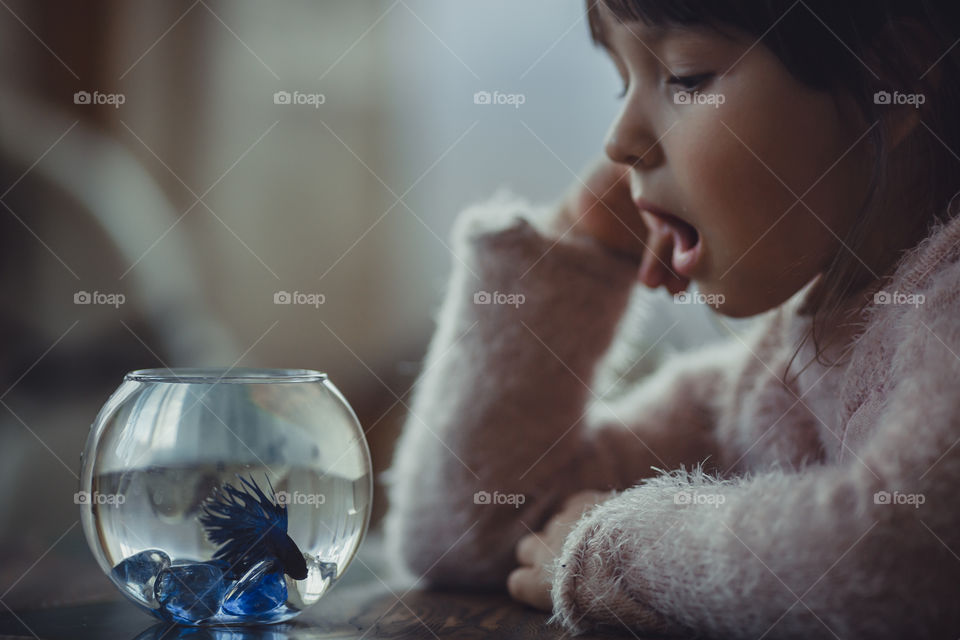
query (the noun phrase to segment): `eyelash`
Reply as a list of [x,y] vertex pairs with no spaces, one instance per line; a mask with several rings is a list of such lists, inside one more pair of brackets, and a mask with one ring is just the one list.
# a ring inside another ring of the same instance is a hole
[[[668,80],[668,84],[681,85],[681,90],[687,92],[694,91],[712,77],[713,73],[703,73],[699,74],[686,76],[671,76]],[[617,95],[618,100],[623,98],[628,94],[629,86],[627,83],[623,88],[620,94]]]
[[[671,76],[667,83],[672,84],[682,85],[682,90],[689,91],[694,91],[712,77],[713,74],[709,73],[702,73],[700,74],[685,76]],[[694,80],[698,81],[687,87],[687,83]]]

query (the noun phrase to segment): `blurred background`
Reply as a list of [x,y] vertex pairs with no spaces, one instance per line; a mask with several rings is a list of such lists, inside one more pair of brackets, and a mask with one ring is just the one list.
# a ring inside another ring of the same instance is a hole
[[[446,240],[456,213],[504,185],[536,202],[555,201],[602,147],[603,136],[616,111],[619,83],[613,65],[590,45],[582,0],[349,0],[258,2],[251,0],[1,0],[0,5],[0,330],[0,592],[8,607],[55,597],[77,599],[113,589],[98,570],[94,586],[77,580],[53,595],[46,586],[64,566],[92,567],[73,501],[81,452],[91,421],[127,370],[173,366],[264,366],[325,370],[351,402],[368,437],[377,472],[386,469],[452,263]],[[282,292],[322,295],[323,304],[275,304]],[[513,104],[485,104],[482,92],[508,94]],[[374,525],[387,508],[378,487]]]

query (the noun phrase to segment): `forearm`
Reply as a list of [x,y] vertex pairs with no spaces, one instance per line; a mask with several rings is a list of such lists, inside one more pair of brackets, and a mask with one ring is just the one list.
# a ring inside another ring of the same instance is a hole
[[[835,635],[839,637],[956,637],[960,622],[953,605],[960,573],[954,549],[960,548],[954,497],[960,473],[956,420],[958,405],[948,389],[956,378],[941,372],[960,369],[949,351],[931,349],[923,355],[933,372],[917,373],[887,397],[886,412],[878,416],[874,437],[844,465],[813,465],[796,472],[773,470],[746,477],[720,480],[697,473],[675,473],[654,478],[603,503],[584,517],[568,537],[553,569],[554,620],[571,630],[626,623],[635,632],[663,631],[681,634],[691,629],[712,636],[736,638],[803,638]],[[913,497],[898,504],[875,499],[878,490]]]
[[[513,545],[529,528],[536,530],[570,492],[607,482],[602,465],[595,464],[584,431],[583,416],[596,363],[608,347],[634,282],[635,264],[588,242],[555,241],[525,220],[530,211],[502,203],[473,209],[459,216],[452,237],[456,260],[406,424],[397,446],[387,536],[410,569],[437,582],[501,585],[514,564]],[[474,504],[475,492],[518,496],[519,505]]]
[[731,381],[737,369],[749,355],[749,350],[739,340],[727,339],[668,357],[661,366],[632,389],[616,399],[592,402],[588,415],[588,437],[597,451],[598,458],[605,460],[611,489],[625,489],[654,474],[653,468],[667,470],[703,463],[705,469],[714,472],[728,454],[725,443],[718,441],[716,427],[722,403],[727,402]]

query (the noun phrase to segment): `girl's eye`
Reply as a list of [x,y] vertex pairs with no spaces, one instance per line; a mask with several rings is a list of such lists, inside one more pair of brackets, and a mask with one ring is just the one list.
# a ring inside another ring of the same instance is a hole
[[668,84],[677,85],[682,91],[694,91],[712,77],[713,73],[702,73],[702,74],[683,76],[671,76],[668,80]]
[[[694,91],[706,83],[709,79],[713,77],[714,73],[703,73],[699,74],[686,76],[671,76],[668,80],[668,84],[677,85],[681,91],[690,92]],[[616,97],[620,99],[624,98],[627,94],[629,90],[629,84],[627,83]]]

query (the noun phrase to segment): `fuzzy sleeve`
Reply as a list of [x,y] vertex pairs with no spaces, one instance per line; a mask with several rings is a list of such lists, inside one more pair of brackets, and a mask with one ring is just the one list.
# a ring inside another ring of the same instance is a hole
[[881,639],[910,637],[955,638],[960,634],[960,611],[955,606],[960,580],[960,532],[956,494],[960,479],[960,402],[955,388],[960,375],[960,329],[955,320],[960,304],[951,301],[952,309],[920,309],[909,321],[908,338],[898,345],[893,367],[897,381],[881,403],[870,438],[842,465],[815,465],[798,472],[771,470],[736,479],[719,479],[697,469],[660,474],[592,508],[568,536],[553,568],[554,622],[574,633],[606,625],[635,631],[683,635],[692,629],[709,637],[750,638],[872,637]]
[[420,377],[415,385],[409,415],[398,440],[391,469],[385,474],[390,505],[385,521],[386,545],[395,569],[435,584],[506,588],[506,577],[517,566],[514,549],[519,538],[540,528],[575,491],[622,489],[651,474],[651,466],[671,466],[709,456],[711,413],[697,398],[710,396],[722,366],[703,371],[702,361],[667,369],[650,379],[648,390],[607,406],[591,390],[596,365],[610,345],[635,281],[636,264],[588,240],[558,240],[546,229],[543,210],[504,196],[463,211],[452,229],[453,269]]

